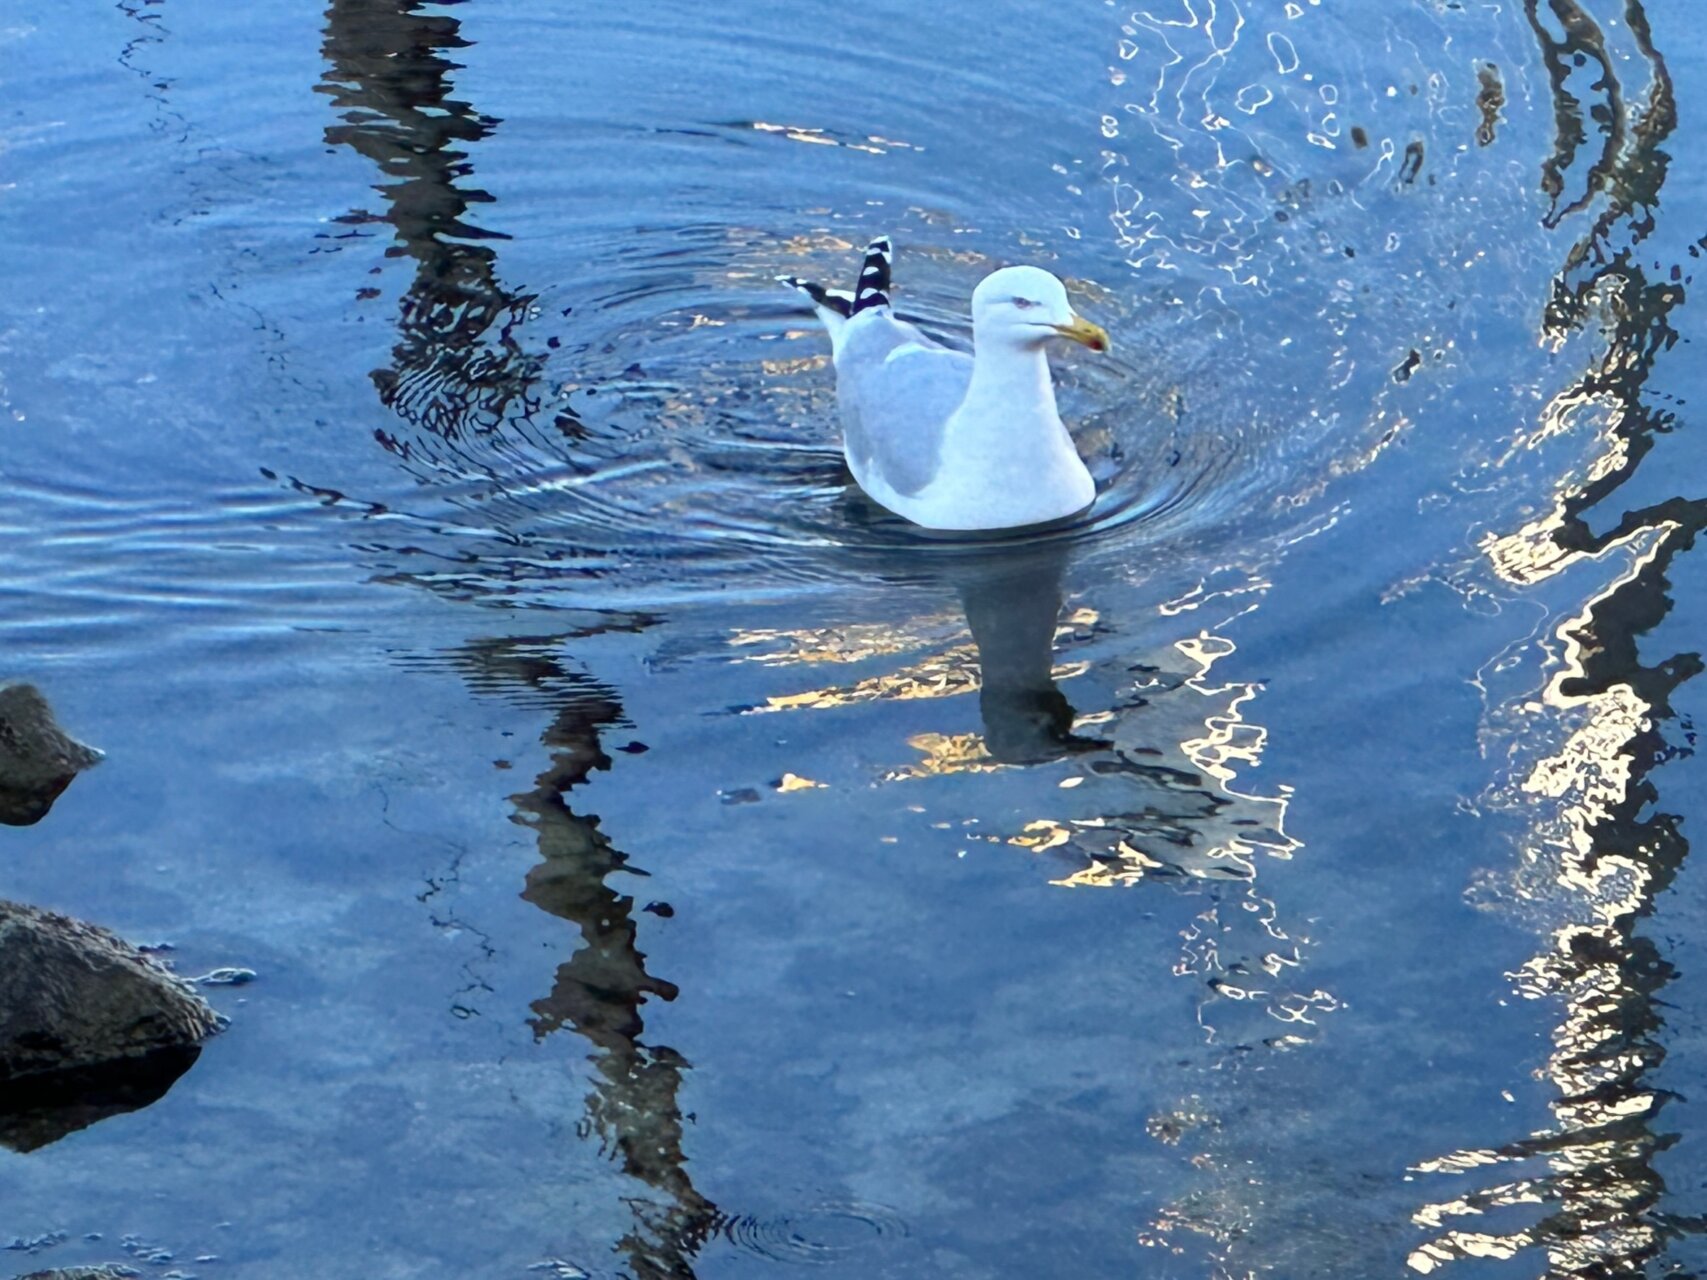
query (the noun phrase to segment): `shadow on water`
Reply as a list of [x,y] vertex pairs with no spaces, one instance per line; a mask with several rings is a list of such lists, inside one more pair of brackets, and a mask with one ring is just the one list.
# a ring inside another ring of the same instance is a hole
[[[1527,10],[1552,85],[1558,137],[1542,173],[1551,226],[1601,205],[1555,279],[1542,334],[1555,344],[1597,325],[1605,345],[1597,361],[1547,405],[1531,442],[1570,429],[1572,417],[1593,416],[1600,430],[1589,478],[1563,484],[1550,513],[1512,533],[1488,535],[1481,548],[1497,580],[1531,590],[1601,561],[1620,566],[1619,576],[1523,649],[1513,675],[1488,672],[1490,746],[1510,757],[1510,775],[1487,798],[1490,806],[1530,817],[1517,869],[1480,886],[1483,904],[1541,924],[1548,945],[1512,976],[1521,995],[1563,1006],[1544,1071],[1556,1087],[1552,1126],[1527,1137],[1429,1160],[1419,1170],[1474,1180],[1474,1189],[1417,1211],[1416,1223],[1437,1234],[1411,1254],[1410,1266],[1426,1274],[1460,1258],[1512,1258],[1536,1249],[1554,1277],[1645,1275],[1683,1237],[1707,1231],[1707,1217],[1677,1212],[1654,1160],[1678,1139],[1661,1120],[1668,1094],[1654,1079],[1665,1057],[1664,987],[1677,974],[1644,926],[1683,867],[1689,846],[1658,785],[1663,764],[1690,749],[1677,739],[1672,697],[1704,667],[1699,653],[1687,650],[1654,661],[1641,646],[1674,608],[1667,573],[1707,524],[1707,499],[1678,494],[1631,509],[1623,507],[1638,470],[1675,423],[1670,412],[1652,407],[1647,385],[1656,361],[1678,341],[1668,317],[1686,296],[1677,271],[1656,281],[1637,259],[1637,248],[1655,231],[1677,117],[1671,79],[1639,3],[1626,6],[1627,36],[1618,37],[1572,0],[1528,1]],[[1567,190],[1574,164],[1593,131],[1601,142],[1574,196]],[[1533,1204],[1526,1225],[1509,1227],[1511,1215]],[[1502,1225],[1491,1231],[1473,1221],[1492,1214]]]

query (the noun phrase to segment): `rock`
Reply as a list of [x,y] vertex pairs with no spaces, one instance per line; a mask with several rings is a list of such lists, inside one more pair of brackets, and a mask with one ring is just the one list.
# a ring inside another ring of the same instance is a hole
[[221,1020],[192,987],[107,930],[31,906],[0,900],[0,1143],[20,1151],[34,1149],[104,1117],[143,1106],[159,1098],[198,1056],[200,1042],[219,1028]]
[[219,1027],[218,1017],[191,986],[106,929],[31,906],[0,900],[0,1080],[134,1056],[167,1047],[197,1044]]
[[18,1280],[128,1280],[143,1274],[134,1268],[117,1264],[93,1266],[80,1266],[33,1272],[18,1278]]
[[58,724],[44,696],[33,685],[21,683],[0,686],[0,823],[17,826],[32,825],[44,817],[78,772],[101,761],[102,753],[69,737]]

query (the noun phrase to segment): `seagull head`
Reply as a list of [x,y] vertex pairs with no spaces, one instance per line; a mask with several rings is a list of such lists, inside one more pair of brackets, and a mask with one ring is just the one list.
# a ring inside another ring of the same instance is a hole
[[1109,350],[1109,337],[1101,327],[1077,315],[1070,306],[1063,283],[1050,272],[1030,265],[1001,268],[982,280],[973,293],[972,306],[975,339],[981,343],[995,341],[1022,347],[1035,347],[1052,338],[1065,337],[1100,353]]

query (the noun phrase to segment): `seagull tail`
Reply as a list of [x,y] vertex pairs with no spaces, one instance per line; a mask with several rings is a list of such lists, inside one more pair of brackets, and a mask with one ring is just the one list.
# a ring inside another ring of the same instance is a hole
[[852,314],[856,315],[868,309],[890,307],[891,267],[893,248],[890,239],[886,236],[871,240],[866,251],[852,305]]
[[854,295],[841,290],[826,289],[822,285],[790,276],[777,276],[777,282],[802,293],[810,300],[818,317],[831,337],[833,349],[839,349],[841,332],[853,312]]
[[792,276],[777,276],[777,282],[804,294],[818,310],[830,312],[844,320],[853,314],[854,296],[840,290],[830,290],[817,283],[803,280]]

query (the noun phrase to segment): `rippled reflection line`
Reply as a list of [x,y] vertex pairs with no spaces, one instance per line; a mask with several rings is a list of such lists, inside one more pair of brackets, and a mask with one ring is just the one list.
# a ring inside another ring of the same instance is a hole
[[170,94],[176,79],[142,64],[140,60],[150,46],[161,46],[172,32],[164,23],[163,0],[120,0],[114,7],[138,24],[141,30],[124,44],[116,60],[147,84],[146,98],[155,105],[155,116],[149,123],[150,130],[158,135],[175,130],[177,143],[187,141],[189,134],[189,121],[172,103]]
[[[1607,238],[1621,225],[1627,229],[1630,247],[1643,242],[1654,226],[1654,210],[1669,168],[1670,156],[1657,144],[1678,127],[1675,93],[1665,59],[1655,45],[1641,0],[1626,0],[1624,21],[1651,76],[1647,99],[1631,120],[1618,78],[1605,51],[1605,36],[1574,0],[1548,0],[1566,27],[1566,38],[1557,43],[1557,63],[1547,64],[1557,101],[1568,100],[1566,60],[1579,55],[1596,60],[1603,67],[1606,96],[1606,139],[1601,156],[1585,181],[1585,193],[1563,211],[1557,210],[1549,225],[1557,225],[1569,213],[1585,210],[1597,195],[1605,195],[1605,206],[1571,253],[1558,278],[1547,326],[1557,333],[1583,324],[1585,288],[1568,289],[1569,274],[1593,256],[1599,263],[1607,262]],[[1581,124],[1561,105],[1558,127],[1558,146],[1573,155]],[[1526,0],[1527,10],[1545,47],[1555,47],[1536,21],[1537,0]],[[1627,361],[1640,347],[1633,347],[1617,356]],[[1653,335],[1631,334],[1626,337],[1637,343]],[[1546,192],[1556,201],[1563,188]]]
[[[693,1185],[683,1148],[684,1120],[679,1099],[689,1061],[674,1049],[645,1040],[644,1006],[650,999],[675,1000],[677,985],[650,972],[640,948],[636,898],[613,885],[616,876],[646,876],[615,846],[595,816],[579,814],[568,803],[570,792],[613,764],[602,739],[611,729],[629,726],[616,691],[585,672],[565,667],[560,656],[566,643],[595,629],[571,633],[474,641],[436,660],[461,672],[475,691],[488,696],[516,695],[551,706],[556,714],[540,738],[550,761],[531,789],[512,796],[513,821],[535,833],[541,860],[527,872],[523,899],[575,927],[581,939],[571,958],[557,967],[549,994],[532,1002],[534,1035],[539,1041],[567,1027],[589,1043],[594,1074],[577,1134],[598,1141],[603,1153],[620,1160],[623,1171],[659,1196],[624,1196],[632,1225],[614,1245],[639,1280],[693,1280],[693,1257],[727,1224],[724,1214]],[[674,914],[665,904],[651,903],[644,909],[663,915]]]
[[[442,54],[468,45],[456,17],[427,11],[419,0],[333,0],[326,12],[324,55],[328,66],[318,90],[330,97],[345,123],[326,129],[327,143],[350,148],[374,162],[386,180],[379,188],[396,241],[387,254],[415,259],[416,277],[399,303],[399,338],[391,365],[371,375],[383,403],[422,434],[407,442],[384,430],[375,435],[407,463],[415,452],[448,453],[497,481],[502,474],[463,443],[468,435],[491,437],[503,448],[502,425],[529,433],[540,402],[532,392],[543,361],[523,348],[517,334],[536,297],[505,288],[496,273],[496,254],[489,242],[508,238],[468,220],[471,206],[493,202],[490,193],[464,182],[470,172],[466,147],[490,135],[500,122],[453,96],[452,75],[460,67]],[[373,222],[375,216],[358,210],[344,216],[345,223]]]
[[[1551,36],[1531,0],[1526,8],[1554,87],[1556,150],[1543,169],[1543,190],[1554,200],[1549,226],[1581,212],[1603,193],[1606,202],[1557,275],[1543,330],[1558,343],[1597,312],[1608,336],[1603,356],[1545,410],[1536,438],[1562,433],[1579,407],[1601,406],[1600,453],[1582,482],[1561,487],[1551,514],[1481,546],[1496,574],[1524,588],[1555,577],[1575,565],[1623,552],[1626,567],[1551,633],[1554,667],[1537,702],[1522,698],[1506,711],[1513,731],[1557,744],[1527,764],[1496,802],[1536,815],[1511,890],[1519,902],[1546,903],[1565,914],[1545,949],[1511,977],[1526,998],[1562,998],[1564,1011],[1545,1070],[1558,1089],[1552,1129],[1500,1146],[1459,1151],[1418,1165],[1419,1172],[1463,1174],[1480,1168],[1519,1165],[1525,1174],[1416,1211],[1416,1224],[1439,1233],[1410,1255],[1411,1268],[1426,1273],[1462,1257],[1510,1258],[1540,1248],[1556,1276],[1641,1275],[1679,1236],[1707,1230],[1707,1218],[1671,1212],[1654,1157],[1675,1139],[1657,1128],[1666,1095],[1651,1082],[1666,1055],[1659,993],[1675,974],[1656,944],[1639,930],[1683,865],[1689,848],[1651,775],[1678,751],[1663,733],[1675,689],[1704,669],[1696,652],[1644,663],[1637,643],[1671,613],[1667,570],[1707,525],[1707,499],[1675,497],[1626,514],[1604,534],[1592,533],[1587,517],[1632,479],[1666,421],[1642,401],[1652,364],[1676,339],[1666,317],[1684,298],[1680,284],[1651,284],[1628,250],[1651,233],[1667,162],[1660,145],[1677,124],[1670,79],[1637,0],[1626,5],[1627,25],[1652,78],[1644,108],[1632,110],[1606,47],[1605,31],[1573,0],[1549,0],[1565,36]],[[1577,201],[1560,205],[1566,175],[1585,139],[1580,104],[1566,85],[1578,56],[1600,67],[1604,142]],[[1522,1205],[1541,1206],[1531,1225],[1500,1233],[1451,1224]],[[1599,264],[1582,280],[1572,277],[1590,259]],[[1614,250],[1609,238],[1622,228],[1627,246]]]

